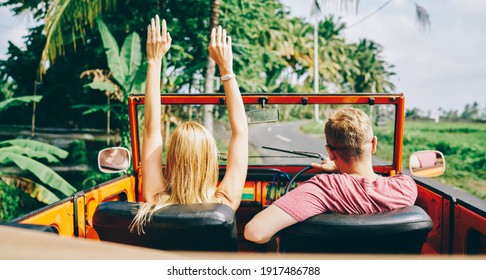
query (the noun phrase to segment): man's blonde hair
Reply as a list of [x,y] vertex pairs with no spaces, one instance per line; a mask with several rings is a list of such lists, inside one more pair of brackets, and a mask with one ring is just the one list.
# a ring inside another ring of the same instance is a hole
[[218,152],[215,140],[212,134],[202,125],[194,121],[189,121],[181,124],[173,131],[170,137],[167,150],[166,163],[164,170],[165,190],[155,195],[153,204],[149,203],[142,204],[131,226],[132,230],[136,228],[139,233],[143,231],[143,226],[149,221],[152,214],[159,209],[170,204],[185,204],[202,203],[219,202],[215,197],[216,188],[218,181]]
[[373,138],[373,133],[370,119],[366,113],[359,109],[351,107],[345,107],[333,111],[329,114],[325,129],[326,140],[329,147],[340,155],[339,156],[345,161],[348,162],[353,158],[360,159],[367,147],[370,146]]

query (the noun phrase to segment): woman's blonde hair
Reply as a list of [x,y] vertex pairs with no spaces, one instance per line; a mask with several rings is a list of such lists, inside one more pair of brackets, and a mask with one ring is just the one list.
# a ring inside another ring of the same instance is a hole
[[166,159],[166,164],[163,172],[165,183],[165,190],[154,195],[154,203],[142,203],[131,225],[131,230],[137,229],[138,233],[143,232],[144,225],[149,221],[152,214],[167,205],[172,204],[185,204],[219,202],[215,197],[216,188],[218,181],[218,152],[215,140],[213,136],[204,126],[197,122],[193,121],[189,121],[181,124],[172,132],[168,143]]
[[349,107],[345,107],[333,111],[329,114],[327,122],[325,126],[325,132],[327,144],[330,148],[339,154],[339,155],[344,161],[349,162],[353,158],[361,158],[368,146],[371,147],[371,142],[373,138],[373,132],[371,122],[367,114],[357,108]]

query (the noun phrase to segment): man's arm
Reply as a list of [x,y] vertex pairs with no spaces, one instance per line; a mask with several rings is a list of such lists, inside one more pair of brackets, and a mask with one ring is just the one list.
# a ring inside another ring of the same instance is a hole
[[298,222],[294,218],[278,207],[274,205],[271,205],[259,213],[245,226],[244,235],[245,238],[250,241],[262,244],[268,242],[276,233],[282,229],[297,223]]
[[322,170],[323,172],[332,173],[339,173],[339,170],[336,165],[334,161],[330,160],[330,158],[326,157],[321,161],[323,162],[319,163],[311,163],[312,167]]

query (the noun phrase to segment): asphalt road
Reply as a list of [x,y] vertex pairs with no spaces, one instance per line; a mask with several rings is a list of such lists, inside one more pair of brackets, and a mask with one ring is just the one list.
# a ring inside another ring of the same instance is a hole
[[300,156],[261,148],[264,146],[285,150],[302,151],[317,153],[327,156],[325,149],[325,143],[324,134],[320,135],[313,135],[305,134],[298,128],[310,120],[305,121],[290,122],[263,124],[255,124],[249,125],[249,141],[258,151],[262,157],[263,164],[309,164],[312,162],[320,162],[319,158],[304,158]]

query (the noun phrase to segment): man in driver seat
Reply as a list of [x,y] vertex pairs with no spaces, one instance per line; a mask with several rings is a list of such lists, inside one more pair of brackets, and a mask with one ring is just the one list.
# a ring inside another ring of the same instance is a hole
[[255,216],[245,227],[244,235],[246,239],[258,243],[266,243],[280,230],[319,214],[329,212],[348,214],[360,214],[381,212],[413,205],[417,197],[417,187],[413,179],[407,175],[399,174],[395,176],[383,177],[374,172],[372,162],[372,154],[376,152],[377,138],[373,133],[370,119],[363,111],[350,107],[345,107],[331,112],[325,126],[326,148],[329,155],[322,163],[311,165],[326,172],[315,176],[302,184],[279,199]]

